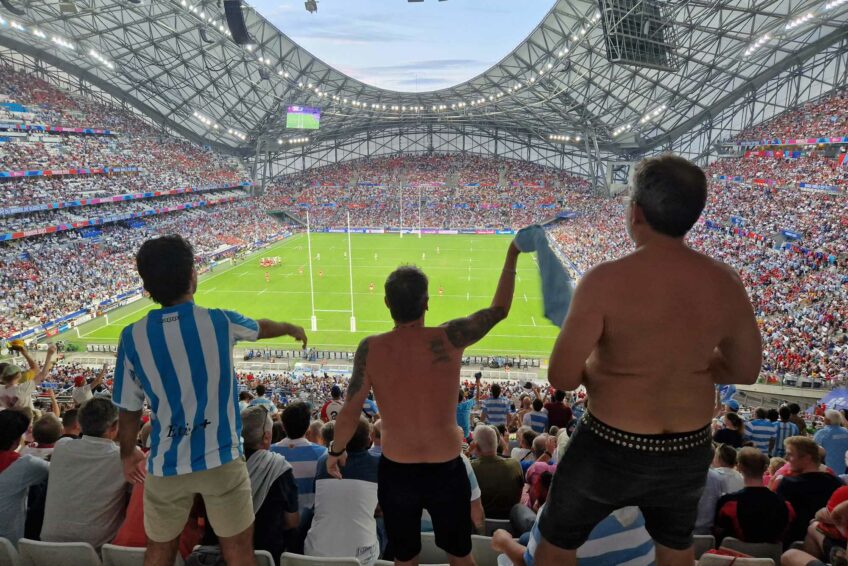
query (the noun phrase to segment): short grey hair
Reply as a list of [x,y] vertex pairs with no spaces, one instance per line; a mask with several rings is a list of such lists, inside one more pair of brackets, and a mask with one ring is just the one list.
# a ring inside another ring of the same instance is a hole
[[242,437],[246,448],[256,449],[260,447],[266,432],[272,431],[273,423],[269,412],[262,406],[257,405],[246,408],[241,414],[242,424]]
[[825,413],[825,418],[828,424],[832,425],[845,426],[845,420],[843,415],[840,411],[832,409],[828,409]]
[[115,424],[118,419],[118,410],[111,400],[106,398],[94,397],[83,404],[80,408],[78,414],[78,420],[83,435],[102,438],[110,427]]
[[497,434],[494,428],[488,425],[482,424],[478,424],[473,433],[473,439],[481,453],[495,453],[497,449]]

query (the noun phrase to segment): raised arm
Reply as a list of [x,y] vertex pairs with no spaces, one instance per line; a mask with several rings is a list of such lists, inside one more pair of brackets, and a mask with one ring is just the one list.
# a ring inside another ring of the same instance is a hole
[[762,340],[751,303],[741,280],[737,274],[733,272],[734,285],[732,291],[727,298],[730,316],[728,323],[728,331],[715,350],[709,366],[715,384],[754,384],[759,376],[762,362]]
[[365,337],[360,343],[355,353],[351,378],[349,382],[345,398],[345,402],[335,421],[334,438],[329,448],[330,454],[327,461],[327,472],[336,478],[341,479],[341,472],[339,466],[344,466],[346,462],[346,453],[343,453],[357,426],[361,410],[371,388],[370,382],[367,376],[366,364],[369,348],[369,338]]
[[12,348],[13,350],[17,350],[24,358],[29,366],[30,370],[38,372],[38,367],[37,363],[28,351],[25,346]]
[[262,339],[273,338],[281,336],[291,336],[296,340],[301,342],[304,349],[307,347],[307,337],[303,328],[286,322],[277,322],[265,319],[256,320],[259,328],[258,339]]
[[104,363],[101,369],[98,373],[94,380],[90,385],[92,391],[94,390],[103,383],[106,374],[108,369],[108,364]]
[[598,266],[584,274],[574,292],[565,321],[553,349],[549,363],[548,380],[556,389],[570,391],[579,387],[583,380],[584,369],[586,361],[595,348],[603,333],[604,321],[601,306],[603,302],[603,276],[602,266]]
[[43,365],[35,376],[34,379],[35,384],[40,384],[47,376],[52,368],[53,358],[57,351],[56,345],[51,343],[48,347],[45,359]]
[[517,258],[520,252],[513,242],[511,243],[507,251],[504,265],[495,294],[490,307],[478,311],[467,317],[449,321],[443,324],[448,338],[453,346],[460,349],[468,347],[481,339],[499,322],[507,317],[510,310],[514,292]]

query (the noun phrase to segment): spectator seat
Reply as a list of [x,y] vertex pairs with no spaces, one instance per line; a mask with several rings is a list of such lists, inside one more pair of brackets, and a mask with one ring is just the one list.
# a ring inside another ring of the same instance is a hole
[[498,566],[498,552],[492,548],[492,541],[491,537],[486,537],[478,535],[472,535],[472,554],[477,566]]
[[19,540],[18,547],[23,566],[101,566],[101,561],[93,547],[87,543],[78,542],[70,543],[61,543],[36,541],[24,538]]
[[503,529],[507,531],[513,535],[511,521],[508,519],[495,519],[485,518],[485,533],[487,537],[491,537],[494,532],[499,529]]
[[775,564],[779,564],[783,550],[782,543],[751,543],[742,541],[733,537],[727,537],[722,540],[721,547],[747,554],[753,557],[762,558],[769,558],[774,560]]
[[736,558],[729,556],[723,556],[712,554],[704,554],[701,559],[697,562],[697,566],[775,566],[775,562],[769,558]]
[[346,566],[360,566],[359,562],[356,558],[338,557],[313,557],[286,552],[281,555],[280,566],[321,566],[325,565]]
[[12,543],[7,538],[0,538],[0,566],[21,566],[22,563],[18,552]]
[[715,538],[711,535],[694,535],[694,551],[696,560],[700,559],[703,554],[708,550],[715,548]]
[[447,553],[437,546],[435,540],[435,534],[431,532],[423,532],[421,535],[421,551],[419,555],[419,564],[444,564],[449,562]]
[[[101,550],[102,560],[104,566],[143,566],[146,549],[142,547],[126,547],[109,544],[105,544]],[[174,562],[174,566],[184,566],[183,558],[178,554]]]
[[257,566],[276,566],[272,555],[269,551],[265,550],[258,550],[254,550],[254,552]]

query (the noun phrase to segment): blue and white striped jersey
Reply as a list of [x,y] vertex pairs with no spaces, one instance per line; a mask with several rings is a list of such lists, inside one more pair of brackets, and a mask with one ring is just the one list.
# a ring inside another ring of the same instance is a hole
[[152,310],[141,320],[124,328],[120,337],[112,400],[118,407],[131,411],[141,411],[146,397],[152,412],[148,472],[155,476],[172,476],[212,469],[242,456],[240,443],[241,427],[232,354],[235,342],[241,340],[256,341],[260,331],[257,322],[233,311],[202,308],[189,301],[175,306]]
[[548,416],[547,412],[544,408],[542,411],[531,411],[525,415],[522,424],[530,427],[535,432],[540,434],[548,431]]
[[298,490],[298,497],[300,513],[313,508],[314,504],[317,463],[328,451],[325,447],[311,443],[302,437],[297,439],[284,439],[270,447],[270,451],[283,455],[292,466],[294,477]]
[[510,401],[502,396],[497,398],[489,398],[482,401],[483,409],[486,415],[486,420],[488,424],[495,426],[506,424],[511,405]]

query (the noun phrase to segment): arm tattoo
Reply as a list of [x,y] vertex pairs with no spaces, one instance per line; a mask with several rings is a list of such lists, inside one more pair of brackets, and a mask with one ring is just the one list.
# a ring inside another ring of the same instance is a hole
[[364,384],[366,367],[366,360],[369,348],[368,338],[364,338],[360,343],[355,353],[352,374],[347,390],[347,397],[349,398],[357,394]]
[[482,339],[497,323],[505,318],[505,311],[503,307],[490,307],[481,310],[473,314],[468,317],[451,321],[446,324],[446,333],[448,338],[452,345],[458,348],[464,348]]

